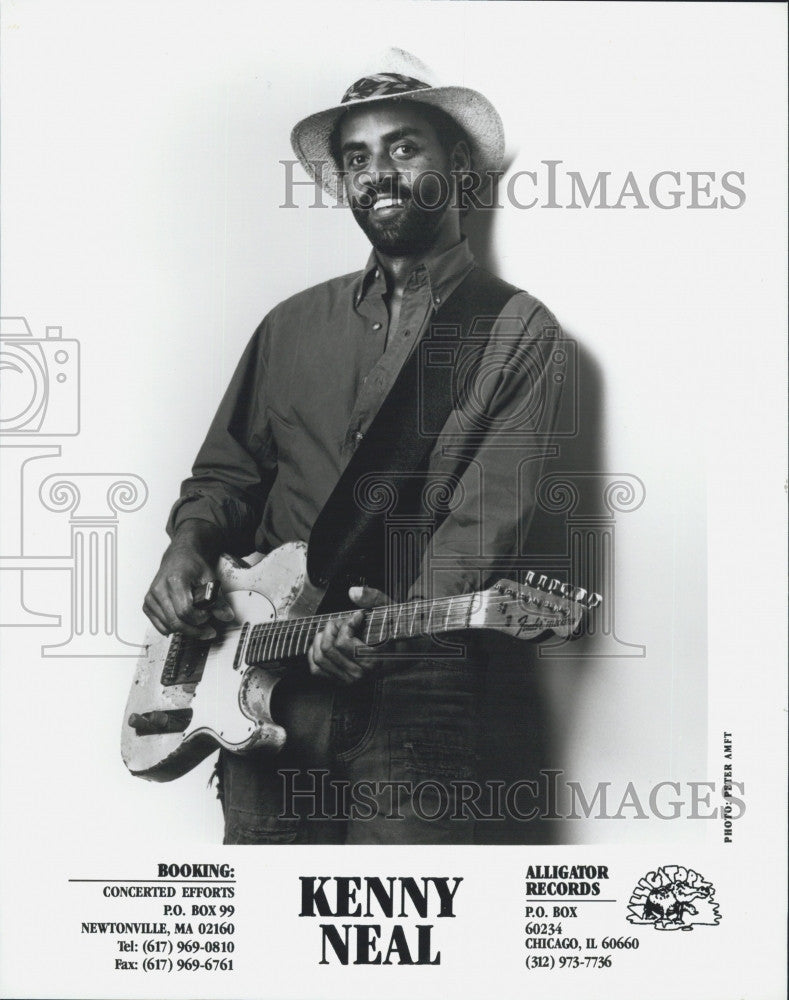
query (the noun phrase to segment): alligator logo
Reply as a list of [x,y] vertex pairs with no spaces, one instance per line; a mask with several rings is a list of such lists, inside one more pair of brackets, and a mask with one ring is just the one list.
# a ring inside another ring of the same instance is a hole
[[705,880],[701,874],[683,866],[666,865],[640,879],[631,896],[628,907],[628,922],[635,924],[652,924],[656,930],[676,930],[691,931],[696,924],[717,925],[721,918],[718,905],[714,900],[715,890],[711,883]]

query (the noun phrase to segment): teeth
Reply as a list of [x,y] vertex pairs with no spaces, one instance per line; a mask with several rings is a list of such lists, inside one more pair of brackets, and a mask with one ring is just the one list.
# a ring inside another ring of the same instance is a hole
[[374,210],[377,210],[390,207],[400,207],[404,204],[400,199],[387,197],[377,199],[374,205]]

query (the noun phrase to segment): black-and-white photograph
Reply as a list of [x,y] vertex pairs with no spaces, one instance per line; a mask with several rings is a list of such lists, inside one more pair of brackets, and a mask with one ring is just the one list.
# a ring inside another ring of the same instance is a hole
[[785,885],[786,610],[786,7],[781,4],[345,0],[289,4],[10,0],[2,6],[2,180],[0,669],[2,869],[0,993],[15,998],[427,998],[438,994],[558,997],[661,996],[784,997],[786,891],[766,893],[754,924],[753,873],[769,865],[770,885]]

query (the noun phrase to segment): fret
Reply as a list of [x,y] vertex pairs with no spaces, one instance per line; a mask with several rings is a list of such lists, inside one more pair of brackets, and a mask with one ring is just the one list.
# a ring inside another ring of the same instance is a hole
[[398,637],[400,637],[402,632],[400,621],[401,616],[404,605],[399,603],[396,607],[397,608],[397,612],[394,623],[394,627],[393,634]]
[[247,662],[258,658],[263,635],[262,625],[256,625],[251,631],[250,640],[248,650],[245,658]]
[[419,608],[419,601],[415,601],[413,605],[414,609],[408,633],[409,637],[413,637],[416,633],[415,634],[416,622],[416,618]]
[[302,652],[301,643],[301,638],[304,626],[303,620],[299,619],[294,621],[291,655],[295,656]]
[[268,627],[264,627],[263,641],[261,645],[261,657],[265,660],[271,658],[273,644],[276,637],[276,634],[273,628],[269,625]]
[[[367,615],[363,624],[363,631],[362,636],[363,640],[366,645],[373,645],[373,630],[380,616],[378,613],[378,609],[372,609]],[[380,632],[379,634],[379,642],[380,640]]]
[[306,652],[310,645],[313,637],[310,630],[311,623],[309,619],[303,619],[299,629],[298,645],[296,650],[297,654]]
[[[483,594],[472,593],[430,600],[420,599],[366,610],[358,634],[366,645],[374,646],[396,638],[407,638],[472,628],[475,600],[482,600]],[[241,660],[249,664],[261,664],[291,658],[306,652],[319,630],[336,616],[328,614],[271,621],[251,626],[246,634],[242,633],[239,647]]]
[[262,648],[262,657],[263,661],[267,661],[271,659],[271,655],[275,634],[273,626],[269,626]]
[[289,657],[293,655],[293,642],[295,638],[296,622],[294,622],[287,624],[285,629],[286,635],[286,653],[285,655]]
[[277,661],[284,658],[287,638],[287,630],[288,622],[285,621],[276,625],[277,638],[275,646],[276,656]]
[[291,634],[293,630],[293,623],[287,620],[283,622],[282,631],[282,652],[281,654],[282,658],[288,658],[290,654],[289,650]]
[[277,660],[281,659],[282,653],[282,647],[283,631],[281,626],[274,628],[275,638],[272,645],[272,658]]

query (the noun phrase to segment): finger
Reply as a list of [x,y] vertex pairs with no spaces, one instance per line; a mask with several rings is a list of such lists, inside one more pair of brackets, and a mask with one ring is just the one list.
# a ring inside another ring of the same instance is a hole
[[373,648],[360,639],[356,630],[364,619],[363,612],[358,612],[343,621],[339,629],[334,646],[335,650],[342,654],[364,672],[374,669],[379,659],[379,650]]
[[235,613],[230,605],[220,593],[215,602],[211,608],[211,612],[214,617],[223,622],[229,623],[235,621]]
[[327,660],[322,647],[327,629],[331,628],[331,622],[326,628],[316,633],[310,646],[307,653],[308,662],[313,673],[324,673],[324,664],[326,664],[329,671],[332,675],[335,670],[334,664]]
[[[363,620],[363,613],[359,612],[341,622],[334,639],[334,646],[347,656],[354,660],[357,647],[363,645],[357,634],[356,630]],[[357,614],[360,620],[356,620]]]
[[164,635],[169,635],[171,631],[167,619],[167,615],[160,602],[156,594],[153,590],[149,590],[145,597],[143,604],[143,610],[156,629]]
[[323,658],[317,662],[324,664],[329,661],[346,676],[350,677],[355,680],[361,679],[364,672],[359,664],[353,659],[344,654],[336,647],[331,647],[324,652]]
[[192,604],[199,610],[204,610],[218,620],[228,623],[235,620],[235,615],[233,609],[226,599],[217,582],[212,576],[204,576],[200,582],[202,587],[205,591],[211,584],[215,585],[212,599],[208,602],[204,600],[196,601],[192,592]]
[[162,603],[158,601],[155,595],[148,593],[142,608],[154,626],[162,635],[167,636],[175,632],[184,634],[202,640],[210,640],[217,636],[216,630],[209,626],[201,628],[193,627],[183,623],[172,610],[168,610]]
[[312,648],[308,651],[308,660],[310,671],[313,676],[320,676],[346,684],[351,682],[352,678],[329,659],[321,656],[321,662],[317,661]]
[[362,675],[362,670],[353,660],[338,650],[336,644],[341,625],[341,620],[332,620],[321,632],[317,634],[311,648],[312,660],[317,667],[328,672],[339,679],[346,681],[359,679]]
[[156,630],[164,636],[170,635],[170,630],[165,621],[152,607],[148,605],[146,601],[143,605],[143,610],[146,615]]
[[[317,646],[315,660],[320,665],[324,665],[328,659],[341,670],[358,679],[361,675],[361,670],[353,659],[353,651],[356,640],[350,633],[346,624],[342,619],[332,621],[323,631]],[[344,649],[338,645],[342,640]]]
[[216,630],[206,625],[192,625],[180,617],[169,602],[162,600],[160,604],[159,618],[165,625],[165,635],[175,632],[199,639],[211,639],[216,637]]
[[380,651],[360,643],[356,648],[355,653],[355,661],[364,673],[370,672],[378,666],[381,661]]
[[365,586],[356,586],[350,588],[348,593],[351,600],[358,606],[364,608],[371,608],[390,604],[391,600],[387,595],[377,589]]
[[202,626],[211,615],[208,611],[200,609],[194,607],[194,599],[191,587],[180,576],[167,580],[168,590],[168,595],[173,612],[180,621],[192,626]]

